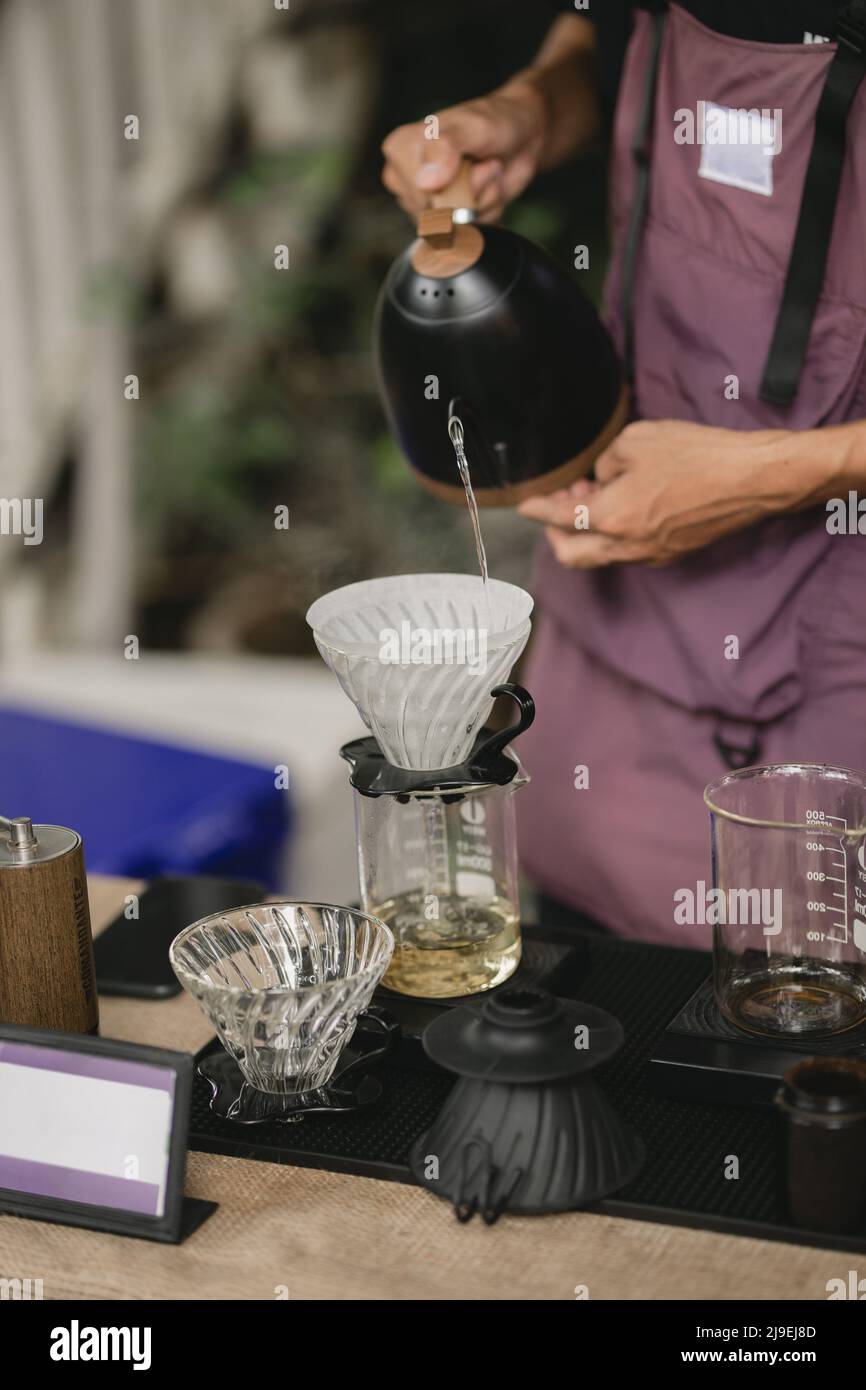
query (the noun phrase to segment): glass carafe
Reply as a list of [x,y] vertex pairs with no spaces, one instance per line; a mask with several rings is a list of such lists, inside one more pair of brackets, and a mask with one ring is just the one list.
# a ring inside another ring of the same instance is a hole
[[471,785],[443,794],[427,790],[373,796],[354,790],[361,895],[364,910],[387,924],[395,935],[395,952],[383,983],[398,992],[418,997],[456,997],[487,990],[509,978],[521,958],[514,793],[529,781],[513,753],[514,777],[507,785]]

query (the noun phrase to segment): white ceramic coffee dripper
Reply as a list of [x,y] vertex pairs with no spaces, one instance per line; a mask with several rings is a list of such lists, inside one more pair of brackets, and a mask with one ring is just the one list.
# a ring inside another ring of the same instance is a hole
[[429,770],[452,767],[464,761],[493,704],[492,688],[504,682],[528,640],[533,599],[516,585],[465,574],[416,574],[381,578],[348,585],[324,595],[311,606],[306,615],[319,650],[392,765],[405,769]]

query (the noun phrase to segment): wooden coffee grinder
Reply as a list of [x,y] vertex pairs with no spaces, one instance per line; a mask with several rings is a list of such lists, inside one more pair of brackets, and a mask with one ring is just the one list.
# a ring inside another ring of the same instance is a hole
[[0,1021],[69,1032],[94,1033],[98,1030],[98,1004],[88,897],[81,836],[71,829],[50,825],[34,825],[28,817],[0,818]]

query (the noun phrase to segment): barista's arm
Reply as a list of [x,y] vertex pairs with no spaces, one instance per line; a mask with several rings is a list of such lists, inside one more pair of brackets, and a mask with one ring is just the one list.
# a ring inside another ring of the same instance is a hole
[[553,167],[585,151],[597,137],[601,128],[596,76],[596,27],[587,18],[576,16],[562,16],[551,28],[533,64],[510,80],[501,90],[519,95],[525,89],[536,92],[542,101],[545,115],[545,129],[539,164],[540,170]]
[[[546,533],[558,560],[567,567],[590,568],[616,563],[666,564],[721,537],[774,514],[796,512],[837,498],[847,506],[850,491],[866,499],[866,420],[809,431],[766,430],[743,432],[679,421],[640,421],[626,427],[595,463],[596,481],[582,480],[566,490],[548,496],[530,498],[518,508],[522,514],[545,525]],[[866,532],[866,507],[862,524]]]
[[422,121],[396,128],[384,141],[383,182],[413,219],[429,204],[430,195],[448,185],[457,174],[462,156],[475,160],[472,188],[481,220],[496,220],[507,203],[520,194],[539,170],[553,166],[589,145],[599,130],[594,57],[595,29],[588,19],[577,15],[561,17],[552,27],[535,61],[489,95],[437,112],[438,135],[430,139],[430,126]]

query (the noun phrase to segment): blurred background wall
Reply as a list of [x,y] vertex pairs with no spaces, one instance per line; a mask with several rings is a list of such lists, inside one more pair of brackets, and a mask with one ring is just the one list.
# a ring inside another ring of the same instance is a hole
[[[353,884],[349,793],[336,749],[358,729],[356,716],[315,654],[303,617],[309,602],[331,587],[376,574],[474,566],[468,519],[418,490],[389,434],[376,395],[370,352],[371,318],[380,280],[413,229],[379,184],[381,140],[393,126],[489,90],[530,59],[553,15],[541,0],[287,0],[135,0],[0,0],[0,499],[42,499],[43,542],[0,534],[0,701],[10,710],[165,742],[259,765],[293,803],[293,854],[274,875],[295,892],[345,898]],[[603,221],[602,154],[540,180],[508,214],[508,223],[567,259],[575,242],[599,243]],[[64,759],[41,771],[39,722],[29,745],[16,725],[18,773],[0,773],[0,811],[58,818]],[[483,517],[492,574],[526,583],[534,534],[528,523],[498,511]],[[277,246],[288,247],[288,270],[274,266]],[[64,812],[88,819],[86,796]],[[288,508],[288,528],[274,526],[276,508]],[[45,807],[22,804],[36,785]]]

